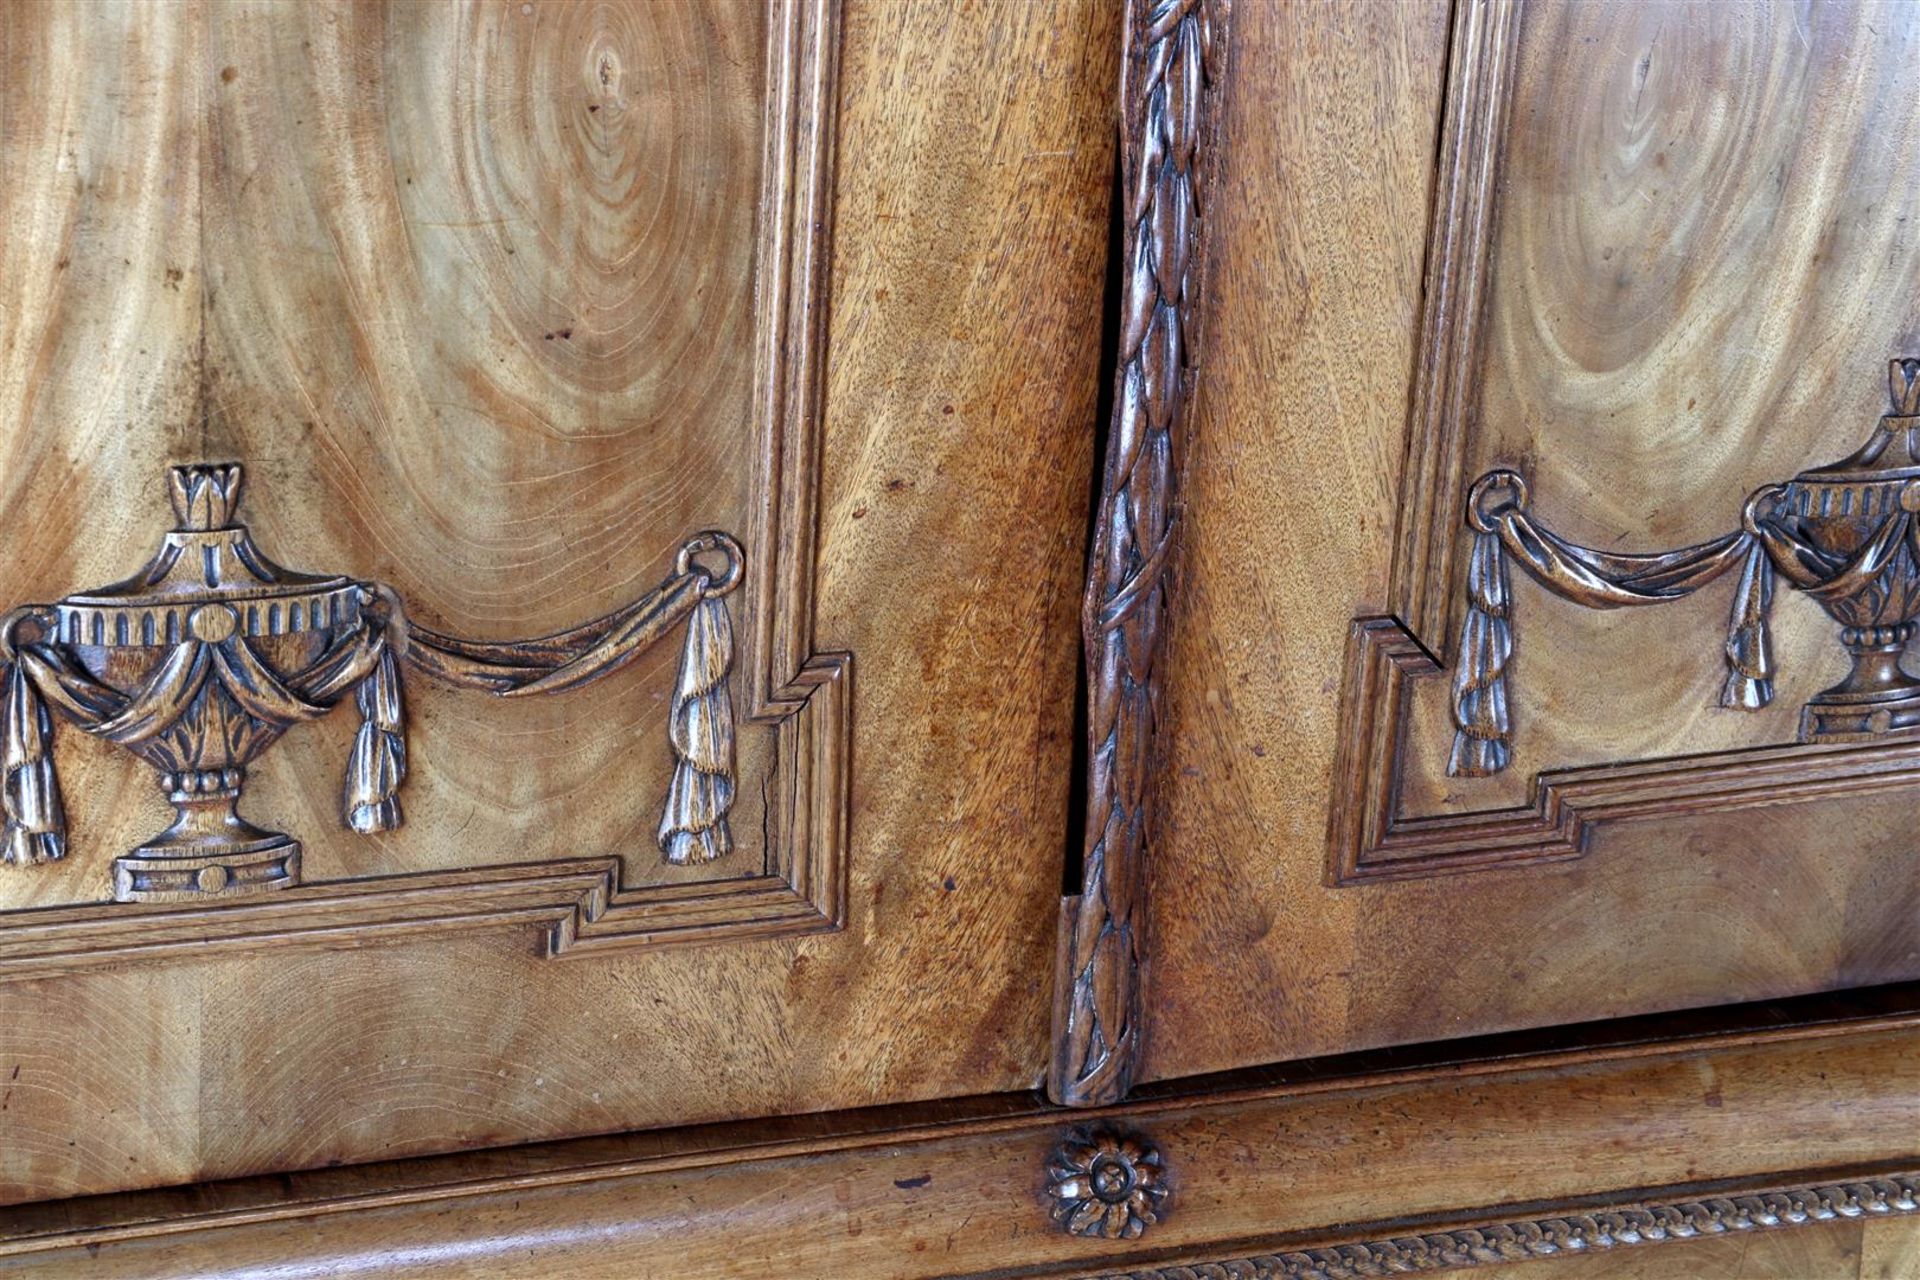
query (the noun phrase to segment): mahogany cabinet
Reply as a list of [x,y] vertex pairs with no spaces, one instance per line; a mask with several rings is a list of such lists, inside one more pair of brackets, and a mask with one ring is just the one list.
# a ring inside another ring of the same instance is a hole
[[1920,8],[1901,0],[995,0],[21,1],[0,7],[0,1264],[28,1275],[1356,1277],[1395,1274],[1868,1277],[1920,1275],[1920,679],[1903,668],[1920,603]]

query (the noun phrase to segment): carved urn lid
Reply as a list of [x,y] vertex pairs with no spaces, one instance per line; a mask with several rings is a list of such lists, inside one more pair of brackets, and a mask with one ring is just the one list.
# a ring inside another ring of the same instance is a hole
[[1888,370],[1892,411],[1884,416],[1862,447],[1845,459],[1801,472],[1794,480],[1794,484],[1849,485],[1920,478],[1920,358],[1892,359]]
[[56,605],[62,637],[68,644],[110,647],[168,645],[189,637],[216,643],[237,632],[259,636],[328,629],[358,619],[358,585],[339,575],[315,575],[284,569],[262,554],[237,516],[244,470],[236,463],[177,465],[169,470],[169,492],[177,522],[147,565],[130,579],[70,595]]

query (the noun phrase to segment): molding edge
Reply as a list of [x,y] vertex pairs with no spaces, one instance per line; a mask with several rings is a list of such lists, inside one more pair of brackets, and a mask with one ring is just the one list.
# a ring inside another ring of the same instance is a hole
[[[441,1155],[398,1153],[391,1161],[0,1207],[0,1268],[54,1275],[247,1273],[291,1266],[318,1272],[384,1248],[452,1260],[461,1273],[515,1276],[579,1268],[630,1275],[670,1274],[690,1256],[779,1256],[798,1274],[1000,1275],[1016,1261],[1024,1276],[1307,1277],[1295,1254],[1332,1276],[1384,1275],[1367,1245],[1439,1253],[1402,1273],[1547,1255],[1504,1248],[1495,1229],[1567,1221],[1541,1233],[1560,1252],[1907,1211],[1920,1177],[1912,1135],[1920,1130],[1920,982],[1858,995],[1775,1002],[1726,1016],[1669,1015],[1591,1031],[1602,1039],[1516,1036],[1365,1056],[1153,1087],[1125,1108],[1065,1113],[1026,1093],[629,1133]],[[1065,1137],[1118,1130],[1163,1152],[1170,1197],[1142,1238],[1063,1232],[1044,1164]],[[1515,1117],[1553,1116],[1551,1129],[1516,1147]],[[1689,1135],[1686,1144],[1636,1149],[1629,1136],[1650,1131]],[[1387,1152],[1402,1177],[1385,1189],[1376,1180]],[[1513,1204],[1513,1187],[1532,1185],[1539,1199]],[[1574,1147],[1593,1154],[1575,1170],[1563,1158]],[[1376,1129],[1373,1141],[1354,1143],[1356,1122]],[[1706,1067],[1722,1096],[1701,1098]]]
[[374,944],[414,942],[477,929],[521,928],[533,931],[540,955],[571,958],[609,950],[831,932],[844,922],[851,654],[822,654],[811,659],[790,687],[803,696],[776,728],[779,746],[770,786],[788,799],[774,814],[772,864],[765,873],[735,879],[622,888],[618,856],[581,857],[321,882],[219,905],[82,904],[11,912],[0,931],[0,981],[56,977],[113,964],[208,957],[289,948],[339,950]]
[[1432,1232],[1392,1236],[1306,1250],[1133,1271],[1097,1273],[1099,1280],[1349,1280],[1486,1266],[1852,1219],[1905,1216],[1920,1211],[1920,1170],[1854,1181],[1785,1186],[1740,1195],[1671,1201],[1649,1200],[1595,1209],[1591,1212],[1490,1222]]
[[1535,777],[1526,806],[1411,818],[1397,815],[1392,780],[1401,753],[1410,681],[1435,675],[1444,668],[1395,617],[1360,617],[1350,624],[1344,683],[1346,700],[1333,777],[1350,802],[1333,807],[1329,828],[1331,885],[1422,878],[1492,867],[1512,867],[1579,858],[1595,824],[1687,814],[1708,807],[1717,812],[1796,804],[1836,796],[1869,794],[1909,787],[1920,777],[1920,742],[1782,744],[1542,772]]

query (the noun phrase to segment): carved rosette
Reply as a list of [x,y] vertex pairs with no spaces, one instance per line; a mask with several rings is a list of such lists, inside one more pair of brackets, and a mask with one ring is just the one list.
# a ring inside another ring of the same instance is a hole
[[1117,1239],[1134,1239],[1159,1220],[1169,1193],[1161,1153],[1142,1138],[1099,1130],[1069,1138],[1056,1149],[1048,1164],[1048,1193],[1052,1200],[1052,1218],[1072,1234]]
[[1089,773],[1081,891],[1063,904],[1050,1094],[1066,1105],[1097,1105],[1121,1100],[1130,1086],[1141,1033],[1139,976],[1146,954],[1139,905],[1147,836],[1147,802],[1159,654],[1167,609],[1166,582],[1176,529],[1179,442],[1193,369],[1193,313],[1202,274],[1202,169],[1213,164],[1210,132],[1225,53],[1229,5],[1223,0],[1134,0],[1127,5],[1120,99],[1125,265],[1115,397],[1093,534],[1082,620],[1088,692]]

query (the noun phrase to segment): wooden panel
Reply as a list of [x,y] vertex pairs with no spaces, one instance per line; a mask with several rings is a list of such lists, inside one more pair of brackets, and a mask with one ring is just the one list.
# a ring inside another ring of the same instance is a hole
[[[1408,381],[1418,335],[1421,275],[1448,37],[1447,4],[1429,3],[1287,10],[1248,4],[1235,15],[1236,64],[1223,127],[1228,165],[1213,211],[1216,255],[1208,322],[1209,357],[1198,387],[1191,435],[1181,582],[1166,662],[1159,826],[1148,902],[1155,998],[1141,1077],[1170,1076],[1330,1051],[1355,1039],[1356,953],[1386,935],[1361,927],[1356,892],[1324,889],[1341,654],[1356,600],[1384,597],[1392,534],[1392,485],[1404,444]],[[1238,75],[1247,65],[1296,67],[1283,81]],[[1222,993],[1235,993],[1233,1017],[1220,1016]]]
[[[751,488],[766,426],[755,417],[755,253],[767,105],[768,35],[788,6],[755,4],[307,6],[219,5],[208,52],[206,414],[193,449],[251,463],[253,528],[269,551],[304,568],[342,567],[396,587],[421,625],[486,640],[545,634],[617,609],[669,573],[679,541],[702,527],[737,531],[755,565],[775,548],[753,530]],[[262,762],[292,795],[311,880],[539,857],[617,852],[634,883],[712,875],[651,857],[655,796],[672,763],[658,718],[677,653],[663,644],[640,667],[577,696],[494,702],[413,682],[408,826],[370,841],[340,830],[333,778],[344,732],[292,735]],[[767,734],[747,734],[741,829],[754,831]],[[744,645],[742,670],[763,659]]]
[[[601,941],[831,928],[843,898],[844,660],[812,658],[814,439],[828,89],[835,36],[824,5],[766,4],[424,8],[219,6],[181,16],[208,44],[198,154],[199,273],[209,284],[187,355],[200,367],[191,424],[148,414],[126,441],[150,460],[153,478],[82,513],[93,525],[117,517],[127,540],[88,539],[123,572],[152,534],[165,462],[237,457],[250,467],[246,518],[273,553],[391,583],[417,623],[484,640],[542,634],[615,609],[673,572],[676,550],[693,530],[735,530],[753,570],[743,654],[747,717],[769,727],[738,736],[736,830],[762,833],[714,867],[668,864],[651,838],[674,760],[661,722],[678,659],[666,644],[587,698],[491,701],[408,689],[413,744],[406,828],[369,839],[341,830],[338,776],[350,726],[330,722],[260,759],[249,808],[278,806],[303,843],[304,883],[335,887],[282,896],[248,929],[190,928],[182,939],[216,947],[401,932],[432,916],[541,923],[555,952],[590,934]],[[0,885],[14,907],[86,902],[100,891],[102,862],[153,830],[146,805],[91,805],[125,787],[75,791],[75,856]],[[86,911],[36,918],[37,937],[11,967],[41,971],[151,952],[152,921]],[[503,872],[424,876],[522,862],[514,909],[488,901]],[[529,858],[597,857],[580,890]],[[23,582],[22,598],[49,599],[89,578]],[[731,881],[698,896],[643,886]]]
[[[1594,612],[1551,597],[1513,568],[1512,765],[1494,777],[1447,776],[1472,534],[1461,515],[1466,482],[1495,464],[1525,470],[1540,518],[1605,552],[1662,549],[1739,528],[1745,495],[1857,447],[1885,410],[1885,363],[1917,336],[1912,299],[1881,287],[1881,263],[1912,254],[1898,196],[1920,183],[1907,154],[1874,162],[1878,140],[1920,130],[1920,96],[1899,67],[1916,31],[1905,6],[1826,5],[1804,31],[1777,6],[1467,2],[1346,18],[1318,8],[1236,19],[1236,56],[1302,70],[1234,93],[1226,120],[1231,178],[1214,212],[1219,268],[1194,432],[1185,564],[1167,666],[1165,789],[1151,912],[1157,995],[1144,1077],[1166,1077],[1292,1056],[1900,979],[1917,972],[1909,922],[1917,884],[1906,831],[1915,743],[1794,743],[1800,705],[1844,670],[1832,622],[1781,583],[1773,609],[1776,703],[1755,715],[1719,707],[1732,592],[1724,585],[1661,608]],[[1232,1019],[1220,1016],[1221,991],[1244,992]],[[1362,22],[1354,47],[1330,37]]]
[[[141,294],[95,286],[70,322],[50,264],[0,335],[39,352],[7,386],[26,405],[10,429],[9,512],[38,514],[47,538],[7,542],[5,594],[38,599],[131,569],[160,527],[158,465],[217,452],[250,463],[255,533],[283,561],[390,579],[427,624],[494,639],[590,618],[662,577],[688,528],[733,527],[749,547],[735,697],[743,712],[736,856],[699,873],[661,867],[654,847],[674,658],[665,650],[582,695],[514,703],[413,685],[408,825],[372,840],[335,831],[348,719],[300,727],[265,757],[248,803],[308,837],[312,885],[218,909],[98,905],[107,858],[157,825],[150,778],[100,742],[59,738],[75,846],[65,862],[0,875],[17,932],[0,945],[0,1061],[10,1065],[0,1196],[10,1200],[609,1130],[1032,1086],[1041,1075],[1065,791],[1081,531],[1105,220],[1114,29],[1095,8],[1004,5],[958,13],[910,5],[797,5],[274,6],[115,9],[96,34],[75,14],[9,15],[6,155],[51,229],[0,249],[57,263],[60,237],[104,236],[123,256],[189,214],[178,281],[159,271],[154,308],[189,290],[161,367],[178,389],[104,383],[119,443],[103,450],[71,425],[85,380],[59,359]],[[114,199],[53,183],[32,163],[85,121],[94,148]],[[832,307],[804,190],[830,149],[840,152]],[[844,46],[840,107],[806,96],[832,42]],[[853,651],[862,665],[857,718],[844,662],[809,658]],[[62,98],[69,57],[101,83]],[[61,81],[45,119],[32,86]]]
[[[1920,306],[1876,281],[1920,263],[1900,211],[1920,172],[1901,155],[1883,163],[1866,139],[1920,130],[1920,98],[1905,81],[1903,54],[1920,35],[1906,6],[1840,5],[1804,27],[1775,5],[1684,6],[1652,2],[1601,6],[1488,6],[1484,83],[1448,104],[1447,136],[1484,137],[1499,185],[1434,237],[1479,238],[1488,261],[1484,320],[1476,326],[1463,288],[1458,324],[1471,332],[1450,372],[1431,350],[1414,387],[1417,404],[1429,381],[1464,383],[1452,412],[1424,425],[1414,524],[1441,560],[1397,577],[1389,605],[1432,653],[1454,654],[1466,534],[1459,515],[1464,481],[1500,465],[1526,469],[1541,516],[1581,543],[1613,549],[1683,547],[1738,527],[1739,504],[1753,489],[1850,452],[1887,408],[1883,366],[1920,339]],[[1801,705],[1847,670],[1832,624],[1805,601],[1783,599],[1772,612],[1778,698],[1755,712],[1720,707],[1729,594],[1721,587],[1664,608],[1591,615],[1519,586],[1512,764],[1493,778],[1449,777],[1449,682],[1425,680],[1408,687],[1394,814],[1349,854],[1349,872],[1403,874],[1460,863],[1580,853],[1588,824],[1614,814],[1722,809],[1761,789],[1769,801],[1910,783],[1911,753],[1860,751],[1833,760],[1801,751],[1752,749],[1795,741]],[[1643,767],[1592,780],[1581,768],[1712,753],[1726,756],[1680,780]],[[1565,49],[1605,51],[1569,61]],[[1429,312],[1429,340],[1445,326]]]
[[[0,415],[1,485],[13,535],[0,547],[0,584],[8,605],[123,576],[150,547],[103,537],[99,513],[115,511],[130,493],[161,497],[159,459],[197,411],[202,277],[200,271],[198,71],[206,43],[203,10],[103,3],[84,6],[11,6],[0,20],[5,72],[0,92],[0,175],[7,193],[6,233],[0,240]],[[114,812],[137,813],[153,829],[151,775],[107,751],[83,751],[61,756],[75,818],[94,829]],[[68,897],[44,877],[0,876],[0,905],[13,906]],[[85,897],[103,896],[105,868],[100,866]]]
[[[1321,1065],[1092,1113],[1064,1113],[1016,1096],[608,1138],[15,1209],[0,1215],[0,1271],[45,1277],[246,1274],[255,1269],[394,1275],[768,1276],[1128,1275],[1139,1280],[1192,1280],[1182,1266],[1224,1259],[1221,1273],[1260,1280],[1441,1272],[1473,1261],[1561,1254],[1560,1266],[1687,1276],[1688,1257],[1724,1258],[1726,1251],[1653,1239],[1726,1234],[1759,1259],[1860,1258],[1859,1218],[1870,1218],[1866,1258],[1897,1266],[1898,1236],[1874,1236],[1920,1210],[1912,1161],[1920,1122],[1911,1013],[1673,1042],[1506,1056],[1504,1061]],[[1123,1127],[1159,1149],[1173,1192],[1160,1219],[1133,1240],[1069,1235],[1052,1219],[1044,1167],[1060,1141],[1085,1127]],[[1576,1250],[1619,1262],[1567,1261]]]

